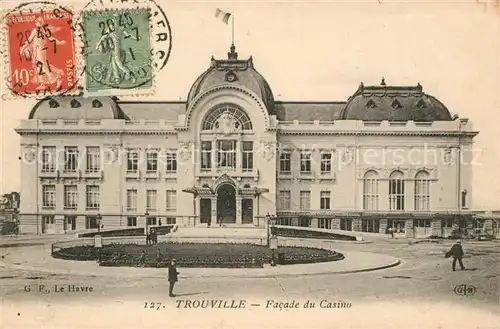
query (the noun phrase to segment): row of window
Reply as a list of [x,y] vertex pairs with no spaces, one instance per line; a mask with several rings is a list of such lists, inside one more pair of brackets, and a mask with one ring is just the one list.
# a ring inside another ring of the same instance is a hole
[[[282,210],[293,209],[292,205],[291,190],[281,190],[278,194],[278,208]],[[300,210],[307,210],[311,209],[311,191],[305,190],[300,191]],[[324,210],[330,209],[330,199],[331,191],[320,191],[320,209],[326,209]]]
[[[78,185],[64,185],[64,209],[77,209],[78,205]],[[100,187],[95,185],[86,185],[86,209],[100,209]],[[42,185],[42,208],[56,208],[56,185]],[[148,189],[146,192],[146,211],[154,211],[158,210],[157,203],[157,199],[158,191],[153,189]],[[127,211],[137,211],[138,190],[134,189],[127,189],[127,194],[126,207]],[[166,190],[166,211],[176,211],[177,199],[177,194],[176,190]]]
[[[167,225],[172,225],[176,224],[176,218],[174,217],[159,218],[155,217],[147,217],[147,225],[161,225],[165,223]],[[77,216],[71,215],[65,215],[63,221],[63,230],[77,230]],[[97,216],[85,216],[85,229],[97,229],[99,225],[99,220]],[[42,224],[44,229],[47,229],[51,226],[55,224],[55,215],[43,215],[42,218]],[[127,216],[127,226],[133,227],[137,226],[137,217],[133,216]]]
[[[100,186],[94,185],[86,185],[86,209],[100,209]],[[77,185],[64,185],[64,208],[69,209],[76,209],[78,205],[78,189]],[[42,208],[56,208],[56,185],[42,185]]]
[[233,168],[240,167],[244,170],[250,170],[254,168],[253,147],[253,142],[249,141],[245,141],[241,142],[241,166],[237,162],[237,155],[238,149],[236,140],[225,140],[221,141],[202,141],[201,146],[201,170],[208,170],[214,167],[214,160],[217,168]]
[[[158,211],[157,200],[158,191],[153,189],[147,189],[146,192],[146,211]],[[134,212],[138,210],[137,204],[138,196],[138,189],[128,189],[127,192],[126,210]],[[166,190],[166,211],[176,211],[177,199],[177,190]]]
[[[365,174],[363,185],[363,210],[379,210],[379,180],[376,172],[370,171]],[[415,182],[414,193],[414,209],[418,211],[428,211],[430,208],[430,181],[427,172],[422,171],[417,174]],[[392,174],[389,183],[389,210],[405,210],[405,182],[401,172],[397,172]],[[279,208],[283,210],[288,209],[292,209],[291,194],[291,190],[280,190],[278,198]],[[300,192],[300,202],[299,207],[302,211],[311,209],[311,191],[304,190]],[[320,209],[325,210],[330,209],[330,201],[331,195],[330,191],[320,191]]]
[[[281,151],[280,155],[279,166],[279,170],[281,174],[290,174],[292,171],[292,153],[288,151]],[[300,160],[299,164],[301,173],[312,173],[312,152],[301,152],[300,156]],[[321,173],[331,173],[332,169],[332,153],[322,153],[320,160],[320,169]]]

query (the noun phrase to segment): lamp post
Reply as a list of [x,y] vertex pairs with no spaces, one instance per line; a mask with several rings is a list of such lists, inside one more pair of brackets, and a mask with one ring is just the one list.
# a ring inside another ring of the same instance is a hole
[[267,213],[265,217],[266,231],[266,244],[269,248],[270,229],[270,221],[271,217],[269,213]]
[[271,235],[269,240],[269,247],[271,248],[272,252],[271,266],[276,266],[275,253],[275,251],[278,247],[278,241],[274,228],[277,221],[277,217],[275,215],[271,215],[273,216],[270,216],[270,225]]
[[147,236],[149,234],[148,229],[148,227],[149,213],[147,210],[145,213],[145,232]]

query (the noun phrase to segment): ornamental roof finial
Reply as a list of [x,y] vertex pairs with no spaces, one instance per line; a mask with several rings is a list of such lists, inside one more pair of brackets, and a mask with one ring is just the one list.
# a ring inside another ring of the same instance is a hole
[[380,84],[383,86],[386,86],[385,79],[383,76]]

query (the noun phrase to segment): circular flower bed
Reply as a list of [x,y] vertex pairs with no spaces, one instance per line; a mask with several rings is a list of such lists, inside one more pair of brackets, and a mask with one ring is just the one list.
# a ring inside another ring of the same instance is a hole
[[[53,253],[52,257],[71,260],[99,260],[101,266],[158,267],[166,267],[171,259],[175,259],[177,264],[182,267],[212,267],[235,268],[258,268],[272,262],[272,251],[266,246],[247,244],[199,243],[161,243],[154,245],[120,244],[112,244],[104,246],[99,250],[92,246],[81,246],[62,249]],[[334,251],[316,248],[296,247],[281,247],[275,251],[275,261],[279,264],[297,264],[335,261],[343,259],[343,255]],[[141,263],[141,253],[145,251],[145,260]],[[159,248],[160,258],[156,257]]]

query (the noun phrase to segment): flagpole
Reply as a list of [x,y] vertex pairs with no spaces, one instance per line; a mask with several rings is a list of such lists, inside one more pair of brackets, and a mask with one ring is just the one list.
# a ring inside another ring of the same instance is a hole
[[234,14],[231,15],[232,19],[232,43],[234,46]]

